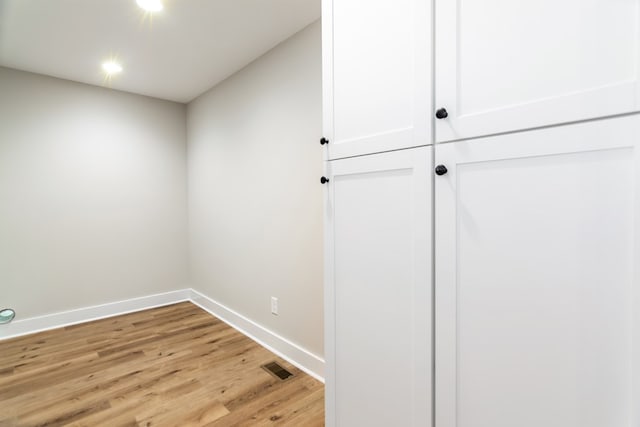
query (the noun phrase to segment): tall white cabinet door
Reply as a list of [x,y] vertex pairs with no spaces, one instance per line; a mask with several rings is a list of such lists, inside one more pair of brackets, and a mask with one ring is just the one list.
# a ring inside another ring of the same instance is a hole
[[619,114],[638,109],[639,84],[640,0],[436,0],[436,108],[446,108],[448,118],[436,121],[436,141],[448,141]]
[[640,116],[631,116],[436,146],[436,163],[446,166],[448,173],[435,177],[436,254],[435,317],[436,427],[640,427],[640,201]]
[[329,162],[329,179],[326,204],[326,271],[325,284],[326,425],[344,427],[428,426],[431,419],[431,207],[431,147],[413,149],[340,160]]
[[431,143],[431,23],[431,0],[322,0],[323,53],[323,132],[328,141],[328,158],[333,159],[424,145]]

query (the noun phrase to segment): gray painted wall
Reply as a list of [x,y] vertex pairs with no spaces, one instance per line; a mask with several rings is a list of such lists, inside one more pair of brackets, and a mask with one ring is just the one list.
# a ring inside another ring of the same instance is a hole
[[13,307],[17,312],[16,320],[188,287],[186,161],[186,109],[183,105],[4,68],[0,68],[0,306]]
[[[193,288],[318,356],[323,354],[322,314],[323,310],[322,213],[322,187],[318,181],[322,173],[322,151],[318,141],[321,135],[321,24],[317,21],[188,105],[188,162],[190,253]],[[279,298],[279,316],[270,313],[270,296]]]

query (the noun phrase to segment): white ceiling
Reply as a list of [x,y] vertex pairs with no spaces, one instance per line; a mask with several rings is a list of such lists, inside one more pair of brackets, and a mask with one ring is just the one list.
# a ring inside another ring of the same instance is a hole
[[[164,10],[150,16],[138,7],[135,0],[0,0],[0,65],[57,77],[180,102],[188,102],[238,70],[279,43],[320,17],[320,0],[163,0]],[[107,82],[100,65],[111,56],[117,57],[124,71]]]

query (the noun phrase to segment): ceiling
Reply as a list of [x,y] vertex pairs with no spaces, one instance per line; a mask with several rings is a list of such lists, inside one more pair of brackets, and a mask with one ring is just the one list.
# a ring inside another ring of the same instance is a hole
[[[240,69],[279,43],[308,25],[320,17],[320,0],[163,0],[164,10],[150,15],[138,7],[135,0],[0,0],[0,65],[3,66],[180,102],[188,102]],[[111,57],[117,58],[125,70],[108,80],[100,65]]]

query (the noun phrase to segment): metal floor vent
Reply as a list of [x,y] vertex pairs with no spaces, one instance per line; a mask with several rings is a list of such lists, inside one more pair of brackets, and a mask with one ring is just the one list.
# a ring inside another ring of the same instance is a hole
[[268,372],[281,380],[285,380],[294,375],[281,366],[276,362],[271,362],[261,366]]

